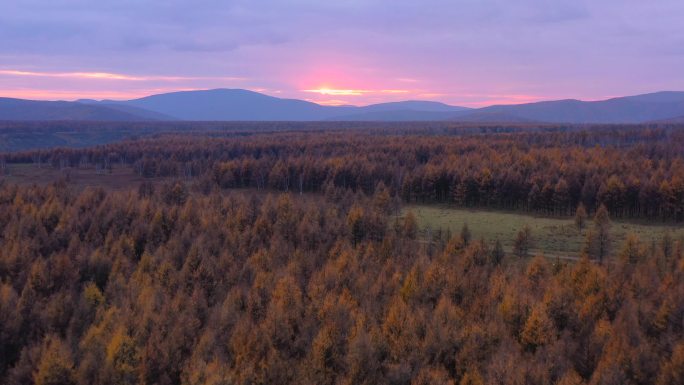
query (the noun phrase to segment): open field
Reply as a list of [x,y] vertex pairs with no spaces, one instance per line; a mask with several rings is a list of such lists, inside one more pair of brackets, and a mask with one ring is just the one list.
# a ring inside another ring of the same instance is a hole
[[[474,239],[482,238],[492,242],[497,239],[501,241],[506,251],[510,251],[517,233],[526,224],[531,227],[534,244],[532,252],[548,255],[559,256],[578,256],[583,245],[586,229],[580,234],[574,224],[573,218],[557,218],[541,217],[517,213],[465,209],[446,206],[428,205],[411,205],[404,208],[404,213],[411,211],[416,215],[422,233],[426,234],[429,229],[433,232],[440,230],[445,231],[449,230],[453,234],[459,234],[464,223],[467,223]],[[678,225],[654,223],[638,223],[619,221],[614,221],[611,228],[611,233],[613,237],[613,250],[619,250],[626,236],[631,233],[637,234],[642,241],[649,244],[653,241],[658,242],[666,232],[670,232],[673,239],[684,238],[684,226]]]

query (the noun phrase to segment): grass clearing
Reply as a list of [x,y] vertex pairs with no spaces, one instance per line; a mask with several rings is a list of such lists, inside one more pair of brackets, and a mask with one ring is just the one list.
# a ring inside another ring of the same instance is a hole
[[[534,216],[529,214],[483,210],[473,210],[446,206],[430,205],[409,205],[404,207],[403,214],[411,210],[416,215],[421,232],[425,235],[430,229],[433,233],[440,230],[445,231],[449,230],[453,234],[459,234],[464,223],[467,223],[474,239],[482,238],[492,242],[497,239],[501,241],[506,251],[510,251],[517,233],[526,224],[530,226],[534,243],[532,252],[547,255],[578,256],[581,250],[587,230],[583,230],[581,235],[574,224],[573,218],[558,218]],[[639,223],[620,221],[613,221],[611,229],[614,251],[619,250],[628,233],[636,233],[643,243],[649,244],[653,241],[658,242],[666,232],[670,232],[673,239],[684,239],[684,226],[679,225],[656,223]],[[587,226],[592,226],[590,220]]]

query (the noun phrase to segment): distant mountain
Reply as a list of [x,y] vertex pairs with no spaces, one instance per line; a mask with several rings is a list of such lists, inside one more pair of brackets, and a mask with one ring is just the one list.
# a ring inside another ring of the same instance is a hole
[[324,120],[336,114],[342,114],[347,110],[355,107],[330,107],[295,99],[282,99],[247,90],[237,89],[216,89],[211,90],[175,92],[157,95],[122,102],[104,101],[108,103],[117,103],[144,109],[175,117],[182,120],[211,121],[303,121]]
[[460,111],[452,112],[425,111],[407,110],[388,110],[386,111],[371,111],[365,112],[361,111],[345,115],[336,115],[326,120],[333,121],[443,121],[455,119],[462,113]]
[[469,112],[463,113],[450,119],[451,120],[455,120],[461,122],[485,123],[485,122],[508,123],[540,123],[542,122],[529,118],[525,118],[509,112],[489,111],[483,111],[480,109]]
[[362,107],[357,107],[358,110],[362,112],[376,112],[399,111],[410,111],[433,112],[454,112],[467,111],[471,110],[470,108],[457,106],[448,105],[440,102],[411,100],[411,101],[390,102],[370,105]]
[[472,110],[469,108],[457,106],[453,106],[438,102],[424,101],[402,101],[376,104],[349,109],[349,115],[336,115],[327,120],[348,121],[435,121],[448,120],[455,117],[461,113]]
[[15,120],[19,121],[30,120],[63,120],[118,121],[134,121],[159,120],[160,114],[148,111],[141,111],[137,109],[123,106],[110,106],[103,104],[86,104],[74,102],[58,101],[40,101],[6,98],[0,98],[0,120]]
[[151,96],[123,102],[105,101],[100,103],[124,105],[155,112],[182,120],[253,120],[257,121],[280,120],[307,121],[329,120],[334,121],[442,121],[446,120],[470,122],[536,122],[559,123],[638,123],[662,120],[684,115],[684,92],[663,92],[616,98],[600,101],[561,100],[513,105],[497,105],[476,109],[472,109],[428,101],[409,101],[385,103],[359,107],[351,106],[326,106],[295,99],[283,99],[241,89],[217,89],[213,90],[178,92]]
[[[36,101],[16,99],[0,99],[0,120],[89,120],[122,121],[175,120],[203,121],[316,121],[329,119],[336,116],[341,116],[369,111],[383,111],[396,108],[410,110],[422,108],[428,111],[459,109],[441,103],[415,101],[395,103],[388,103],[364,107],[346,106],[325,106],[301,100],[277,98],[246,90],[217,89],[218,90],[177,92],[124,101],[82,99],[75,102],[55,101]],[[411,114],[405,114],[400,120],[412,120]],[[436,118],[430,116],[416,120],[432,120]],[[441,115],[438,119],[449,118]],[[382,120],[393,119],[388,116]]]
[[155,95],[133,100],[119,102],[113,101],[103,101],[102,103],[130,106],[156,112],[183,120],[236,121],[304,121],[339,120],[446,120],[454,115],[448,112],[460,112],[470,109],[463,107],[451,106],[443,103],[427,101],[408,101],[377,104],[362,107],[350,106],[326,106],[301,100],[278,98],[251,91],[240,89],[216,89],[212,90],[186,91]]
[[157,112],[148,110],[125,104],[117,102],[113,102],[109,103],[105,101],[102,102],[88,99],[82,99],[75,101],[78,103],[105,107],[109,109],[127,113],[136,117],[136,120],[148,120],[152,121],[159,120],[163,121],[174,120],[178,120],[177,118]]
[[75,102],[32,101],[16,99],[0,99],[0,120],[88,120],[121,121],[180,120],[193,121],[424,121],[503,122],[590,123],[635,123],[667,121],[684,116],[684,92],[670,91],[616,98],[600,101],[560,100],[512,105],[497,105],[476,109],[472,109],[428,101],[408,101],[385,103],[363,106],[327,106],[301,100],[279,98],[241,89],[215,89],[211,90],[185,91],[162,94],[124,101],[105,100],[101,101],[83,99]]
[[670,118],[666,119],[656,120],[649,123],[655,123],[674,124],[680,124],[684,123],[684,116],[680,116],[678,117]]
[[481,118],[488,119],[488,115],[493,117],[502,114],[539,122],[570,123],[638,123],[664,119],[684,115],[684,92],[660,92],[649,94],[616,98],[600,101],[563,100],[511,105],[499,105],[482,108],[477,111]]
[[651,93],[612,99],[610,100],[618,99],[622,99],[640,102],[659,103],[663,103],[684,102],[684,92],[676,91],[660,91],[662,92]]

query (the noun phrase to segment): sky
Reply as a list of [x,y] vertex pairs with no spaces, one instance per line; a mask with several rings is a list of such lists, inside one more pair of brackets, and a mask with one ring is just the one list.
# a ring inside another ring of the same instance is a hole
[[280,97],[304,99],[324,104],[366,104],[402,100],[432,100],[471,107],[571,98],[591,100],[665,90],[684,90],[684,0],[370,0],[230,0],[4,0],[0,2],[0,96],[33,99],[59,100],[94,99],[127,99],[171,91],[219,88],[244,88]]

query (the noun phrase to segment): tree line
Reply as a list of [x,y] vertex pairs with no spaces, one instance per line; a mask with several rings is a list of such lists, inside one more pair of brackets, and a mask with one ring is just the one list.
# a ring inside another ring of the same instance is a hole
[[329,186],[372,194],[379,180],[405,202],[446,202],[468,207],[486,207],[567,216],[581,203],[592,214],[603,204],[613,217],[643,218],[673,221],[684,221],[684,132],[679,128],[609,126],[567,130],[519,130],[443,131],[411,129],[399,135],[390,130],[368,129],[283,131],[264,133],[253,131],[238,135],[169,134],[84,149],[56,149],[3,154],[1,163],[6,171],[14,163],[28,163],[63,169],[71,167],[97,167],[104,171],[116,167],[133,167],[138,174],[145,177],[201,178],[206,188],[252,188],[296,192],[322,192]]

